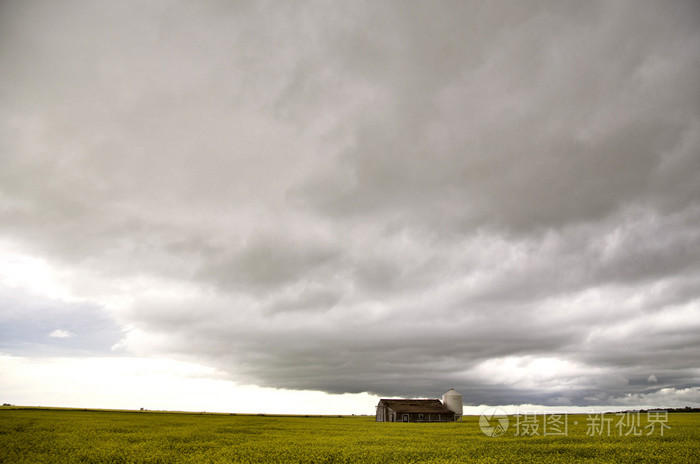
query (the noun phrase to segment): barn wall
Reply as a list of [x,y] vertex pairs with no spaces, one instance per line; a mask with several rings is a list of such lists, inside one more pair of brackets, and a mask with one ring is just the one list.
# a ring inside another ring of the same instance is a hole
[[433,413],[429,414],[429,413],[404,413],[400,412],[396,412],[396,422],[403,422],[404,414],[408,414],[408,422],[450,422],[454,421],[454,416],[450,414],[442,413],[441,414]]
[[386,421],[386,407],[382,405],[377,407],[376,418],[375,420],[378,422],[382,422]]

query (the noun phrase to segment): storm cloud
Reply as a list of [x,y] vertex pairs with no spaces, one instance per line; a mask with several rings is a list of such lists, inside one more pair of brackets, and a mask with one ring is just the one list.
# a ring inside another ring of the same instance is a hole
[[[139,355],[181,357],[220,369],[239,382],[277,388],[371,393],[383,396],[435,396],[454,386],[469,404],[609,405],[700,403],[700,55],[700,9],[695,2],[351,2],[105,2],[2,2],[0,19],[0,238],[17,249],[92,280],[90,286],[77,277],[66,284],[82,295],[113,334],[112,320],[124,328],[118,350]],[[10,328],[23,312],[16,300],[1,313]],[[41,330],[76,331],[66,325]]]

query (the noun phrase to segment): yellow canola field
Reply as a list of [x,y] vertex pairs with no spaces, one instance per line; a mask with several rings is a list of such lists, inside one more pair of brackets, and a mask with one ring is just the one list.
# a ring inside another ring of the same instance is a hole
[[581,462],[700,463],[700,413],[669,413],[662,434],[659,428],[651,430],[644,421],[637,428],[632,417],[631,428],[621,422],[624,417],[612,415],[601,421],[586,415],[569,415],[550,426],[549,432],[545,433],[546,416],[509,417],[509,427],[493,438],[483,433],[477,416],[466,416],[462,423],[377,423],[369,416],[333,417],[265,416],[115,411],[13,408],[2,407],[0,411],[0,463],[25,463],[48,462],[73,463],[417,463],[425,462],[446,463],[478,462],[483,463],[549,462],[554,463]]

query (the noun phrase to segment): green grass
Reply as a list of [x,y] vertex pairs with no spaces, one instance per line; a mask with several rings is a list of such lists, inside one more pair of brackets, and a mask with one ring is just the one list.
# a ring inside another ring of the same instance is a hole
[[592,462],[683,463],[700,462],[700,413],[669,413],[663,437],[657,432],[649,436],[625,436],[613,427],[610,435],[587,436],[587,415],[568,416],[568,433],[564,436],[515,436],[514,417],[510,416],[511,426],[502,437],[489,438],[480,431],[477,417],[465,417],[462,423],[428,424],[376,423],[373,417],[325,417],[261,416],[47,409],[0,408],[0,463],[114,463],[229,462],[330,463],[357,462],[382,463],[439,462],[443,463],[474,462],[512,463],[519,462]]

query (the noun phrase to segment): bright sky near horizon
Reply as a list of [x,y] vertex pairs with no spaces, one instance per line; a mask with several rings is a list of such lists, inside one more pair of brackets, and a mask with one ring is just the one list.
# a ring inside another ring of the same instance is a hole
[[700,406],[700,75],[700,5],[694,1],[419,2],[123,1],[29,1],[0,2],[0,402],[29,405],[315,414],[372,414],[378,397],[439,397],[451,387],[459,391],[472,414],[485,405],[576,411],[614,408]]

